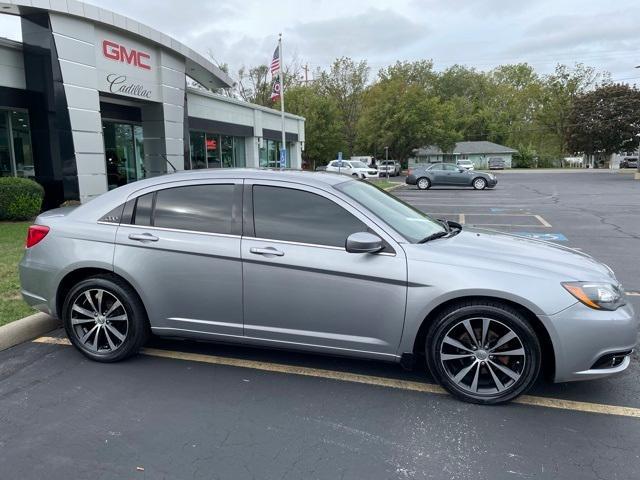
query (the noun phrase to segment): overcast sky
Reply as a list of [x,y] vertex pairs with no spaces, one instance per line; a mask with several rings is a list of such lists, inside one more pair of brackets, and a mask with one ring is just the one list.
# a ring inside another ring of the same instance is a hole
[[[240,66],[268,63],[275,47],[278,33],[283,32],[285,62],[294,55],[302,64],[307,63],[311,70],[328,65],[337,56],[348,56],[369,61],[373,75],[379,68],[397,60],[433,59],[438,70],[457,63],[488,70],[496,65],[513,62],[527,62],[543,73],[551,71],[556,62],[572,64],[578,61],[611,72],[613,79],[640,83],[640,70],[633,67],[640,64],[640,2],[636,0],[373,0],[366,1],[342,0],[156,0],[152,2],[123,0],[90,1],[145,23],[178,39],[206,56],[210,50],[217,62],[230,64],[233,73]],[[17,22],[0,21],[0,36],[19,37]]]

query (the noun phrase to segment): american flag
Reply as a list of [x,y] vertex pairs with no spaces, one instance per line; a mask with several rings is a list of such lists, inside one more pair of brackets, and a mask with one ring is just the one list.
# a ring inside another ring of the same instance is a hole
[[280,49],[279,45],[277,46],[275,50],[273,56],[270,69],[271,69],[271,74],[273,75],[280,71]]

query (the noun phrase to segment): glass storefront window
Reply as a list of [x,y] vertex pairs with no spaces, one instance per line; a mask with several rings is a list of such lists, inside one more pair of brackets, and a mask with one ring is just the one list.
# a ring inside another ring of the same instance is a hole
[[143,126],[124,123],[119,123],[108,121],[103,121],[103,133],[105,148],[108,188],[112,189],[146,177],[146,171],[144,165]]
[[[263,148],[260,149],[260,167],[267,168],[280,168],[279,159],[281,142],[279,141],[265,139]],[[287,142],[287,155],[285,168],[290,167],[291,144]]]
[[195,169],[206,168],[206,159],[205,140],[205,136],[204,132],[198,132],[190,131],[190,141],[191,163],[192,168]]
[[35,175],[33,159],[32,146],[29,124],[29,117],[27,112],[19,111],[11,111],[11,128],[13,140],[13,147],[15,171],[16,175],[22,177],[34,177]]
[[242,168],[246,167],[245,141],[245,137],[234,137],[233,149],[234,163],[235,168]]
[[9,125],[6,112],[0,111],[0,176],[13,176],[13,172],[9,139]]
[[231,168],[234,166],[233,157],[233,136],[221,136],[221,143],[220,141],[221,149],[221,162],[223,168]]
[[220,140],[218,135],[207,134],[206,137],[207,166],[209,168],[217,168],[221,167],[221,164],[219,156],[219,146]]
[[237,168],[246,166],[245,143],[245,138],[194,131],[190,131],[190,148],[191,168],[195,169],[202,168]]
[[28,112],[19,110],[0,110],[0,176],[8,176],[31,177],[35,176],[29,118]]

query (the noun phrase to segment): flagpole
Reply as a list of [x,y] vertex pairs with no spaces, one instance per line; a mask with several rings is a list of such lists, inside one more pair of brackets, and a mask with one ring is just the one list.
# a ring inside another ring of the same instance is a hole
[[[283,69],[284,61],[282,47],[282,32],[279,35],[279,46],[280,68],[279,76],[280,90],[280,107],[281,111],[282,133],[282,137],[281,150],[284,149],[284,158],[285,162],[280,161],[280,167],[281,169],[285,168],[286,164],[286,145],[285,122],[284,92],[283,79],[284,74]],[[283,156],[282,152],[280,152],[280,159],[282,160]]]

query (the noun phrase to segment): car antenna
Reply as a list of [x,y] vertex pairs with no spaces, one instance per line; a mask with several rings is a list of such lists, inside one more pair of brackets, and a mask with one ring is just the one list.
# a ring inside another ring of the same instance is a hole
[[161,154],[161,155],[173,169],[173,172],[171,173],[174,173],[178,171],[176,167],[173,164],[167,157],[165,154]]

